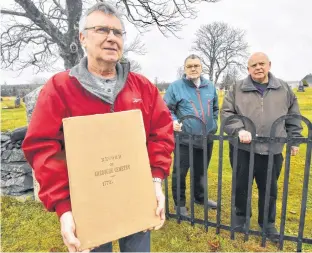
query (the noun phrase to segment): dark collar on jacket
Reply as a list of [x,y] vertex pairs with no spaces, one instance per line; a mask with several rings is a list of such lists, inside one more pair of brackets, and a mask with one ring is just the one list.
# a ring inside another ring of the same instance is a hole
[[[248,77],[244,79],[242,84],[241,89],[243,91],[257,91],[257,89],[254,85],[252,79],[250,75],[248,75]],[[277,89],[281,87],[281,84],[279,80],[270,72],[269,73],[269,83],[267,88],[270,89]]]

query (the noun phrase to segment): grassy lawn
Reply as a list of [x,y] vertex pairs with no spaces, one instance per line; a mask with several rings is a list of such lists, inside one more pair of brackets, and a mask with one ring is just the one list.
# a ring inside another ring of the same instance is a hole
[[12,97],[4,97],[2,102],[1,103],[1,131],[5,131],[12,130],[19,127],[26,126],[27,124],[27,118],[25,108],[25,104],[21,102],[21,106],[19,108],[15,108],[14,103],[14,98]]
[[[66,251],[61,238],[58,219],[55,214],[46,212],[40,203],[33,201],[20,202],[8,197],[2,197],[1,216],[2,223],[1,228],[2,246],[1,251],[7,252],[32,251],[43,251],[56,252]],[[186,222],[178,224],[174,219],[167,221],[163,229],[152,232],[152,251],[163,252],[183,252],[229,251],[234,252],[253,251],[278,251],[277,246],[267,241],[267,248],[261,248],[261,238],[252,236],[248,242],[243,242],[243,235],[237,234],[235,240],[230,240],[230,232],[221,230],[220,234],[216,235],[214,228],[209,228],[207,233],[201,225],[192,226]],[[306,145],[301,145],[299,155],[291,158],[290,180],[287,210],[285,234],[296,236],[298,232],[302,190]],[[230,225],[231,172],[228,157],[228,146],[225,142],[224,147],[222,200],[222,224]],[[26,121],[25,111],[18,109],[11,110],[2,110],[1,117],[1,131],[25,125]],[[217,200],[218,154],[218,142],[215,143],[211,164],[209,170],[209,198]],[[306,92],[297,94],[302,114],[312,122],[312,88],[306,88]],[[304,237],[312,238],[312,180],[310,180],[305,226]],[[255,184],[253,190],[251,228],[257,230],[257,190]],[[279,182],[279,192],[277,204],[277,226],[280,221],[284,173],[283,168]],[[195,218],[204,218],[203,207],[195,205]],[[285,242],[284,251],[296,251],[296,243]],[[171,182],[169,177],[169,211],[173,213],[173,201],[171,195]],[[216,211],[209,211],[209,221],[216,221]],[[303,244],[303,252],[312,252],[312,245]],[[118,245],[114,242],[114,251],[119,251]],[[307,128],[305,127],[303,135],[307,136]],[[220,96],[220,106],[223,100]],[[187,197],[190,194],[188,187]],[[312,172],[309,177],[312,178]]]

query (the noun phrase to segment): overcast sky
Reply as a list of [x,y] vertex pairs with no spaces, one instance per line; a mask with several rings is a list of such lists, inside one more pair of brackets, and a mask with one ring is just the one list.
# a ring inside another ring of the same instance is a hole
[[[141,37],[147,49],[147,54],[140,56],[136,56],[132,57],[140,63],[142,67],[141,73],[152,81],[157,77],[159,81],[173,82],[176,79],[178,67],[183,65],[184,59],[192,52],[191,49],[195,37],[194,33],[201,25],[211,23],[215,21],[223,21],[236,28],[240,28],[246,30],[246,38],[250,47],[249,52],[263,51],[268,54],[272,62],[272,67],[271,71],[278,77],[288,81],[293,81],[300,80],[307,74],[312,72],[312,0],[222,0],[216,4],[208,3],[202,3],[197,5],[198,15],[195,20],[185,20],[185,25],[182,31],[177,34],[183,39],[178,39],[171,35],[167,39],[155,27]],[[16,73],[3,70],[1,76],[1,84],[5,81],[9,84],[29,83],[34,77],[31,69],[23,72],[21,76],[16,77]],[[133,39],[137,34],[136,30],[131,26],[127,26],[127,40]],[[52,73],[41,74],[40,76],[50,77]]]

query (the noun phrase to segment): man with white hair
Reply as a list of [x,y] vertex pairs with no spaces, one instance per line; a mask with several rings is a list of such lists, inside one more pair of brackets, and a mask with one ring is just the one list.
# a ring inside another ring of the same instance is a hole
[[[106,3],[97,3],[82,16],[80,23],[80,41],[87,55],[75,66],[71,69],[54,75],[44,86],[41,91],[22,147],[26,158],[33,168],[35,176],[40,186],[39,197],[49,211],[55,211],[60,218],[61,232],[64,242],[71,253],[78,250],[80,243],[75,234],[75,225],[71,209],[69,186],[64,147],[64,137],[62,127],[62,119],[68,117],[108,113],[137,109],[142,110],[147,142],[147,147],[155,189],[158,207],[156,213],[162,221],[160,225],[153,229],[159,229],[165,222],[165,197],[162,191],[161,182],[168,176],[171,162],[171,154],[174,148],[173,126],[170,113],[156,87],[143,76],[129,71],[129,63],[120,63],[123,52],[125,29],[120,16],[114,8]],[[135,234],[119,239],[120,251],[138,251],[143,252],[150,251],[150,231]],[[112,242],[96,247],[93,251],[112,251]]]

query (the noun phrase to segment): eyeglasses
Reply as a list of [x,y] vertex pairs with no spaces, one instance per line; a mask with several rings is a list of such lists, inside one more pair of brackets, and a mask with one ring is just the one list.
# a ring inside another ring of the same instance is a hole
[[195,68],[196,69],[201,67],[201,65],[197,64],[193,65],[187,65],[186,68],[189,69]]
[[92,27],[88,27],[83,30],[93,30],[97,33],[102,34],[108,36],[111,30],[112,32],[113,30],[113,33],[116,37],[121,38],[125,33],[126,35],[126,32],[122,30],[114,28],[113,28],[106,26],[96,26]]

